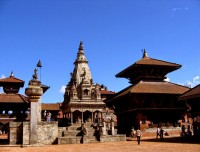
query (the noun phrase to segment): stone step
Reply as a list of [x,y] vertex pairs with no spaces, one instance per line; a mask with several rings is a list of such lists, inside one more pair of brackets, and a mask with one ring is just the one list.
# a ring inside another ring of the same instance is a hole
[[82,141],[82,137],[78,136],[75,137],[58,137],[58,144],[79,144],[83,142],[84,143],[89,143],[90,141],[91,140],[87,137],[84,137]]

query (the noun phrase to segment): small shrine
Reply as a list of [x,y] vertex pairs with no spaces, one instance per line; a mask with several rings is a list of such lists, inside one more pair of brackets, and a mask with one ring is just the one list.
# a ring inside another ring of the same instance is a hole
[[15,77],[14,76],[13,72],[12,71],[9,77],[0,79],[0,86],[3,87],[3,93],[0,93],[0,104],[1,102],[0,110],[0,114],[1,114],[0,118],[0,122],[5,124],[11,121],[20,120],[25,120],[27,116],[26,112],[28,111],[29,105],[30,105],[27,97],[22,94],[19,94],[19,92],[20,88],[24,87],[24,81],[19,79]]

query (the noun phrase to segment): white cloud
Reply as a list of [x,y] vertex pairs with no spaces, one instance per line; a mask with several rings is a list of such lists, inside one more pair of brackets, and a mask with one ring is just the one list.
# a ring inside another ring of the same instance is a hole
[[193,83],[194,83],[198,84],[200,79],[200,77],[199,76],[195,76],[193,79]]
[[5,78],[7,78],[2,74],[0,78],[0,79]]
[[61,93],[65,93],[65,90],[66,86],[64,85],[62,85],[59,91]]
[[180,8],[173,8],[172,11],[180,11],[182,9]]
[[170,80],[167,76],[166,80],[165,78],[164,81],[169,82],[170,82]]
[[186,7],[182,8],[178,7],[174,8],[172,8],[172,11],[183,11],[181,10],[186,11],[190,8]]
[[194,77],[193,77],[191,81],[186,81],[185,85],[191,88],[194,87],[200,83],[200,76],[196,76]]

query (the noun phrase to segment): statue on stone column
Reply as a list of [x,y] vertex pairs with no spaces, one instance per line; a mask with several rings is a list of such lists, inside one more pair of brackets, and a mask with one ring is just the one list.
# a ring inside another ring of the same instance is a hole
[[34,77],[32,78],[37,80],[38,78],[37,70],[38,71],[35,67],[34,72],[34,73],[32,77]]

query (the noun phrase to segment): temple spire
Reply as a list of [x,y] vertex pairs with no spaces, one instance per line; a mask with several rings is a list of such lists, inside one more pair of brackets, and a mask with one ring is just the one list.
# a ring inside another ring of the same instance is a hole
[[81,40],[80,43],[78,50],[77,57],[74,63],[75,67],[74,68],[73,74],[71,75],[73,75],[73,79],[71,80],[76,81],[77,86],[84,80],[85,83],[87,80],[88,84],[92,78],[92,77],[88,64],[88,62],[85,55],[83,48],[83,43]]
[[148,56],[148,55],[145,49],[143,49],[143,58],[149,57]]
[[83,50],[83,42],[81,41],[80,40],[79,51]]

